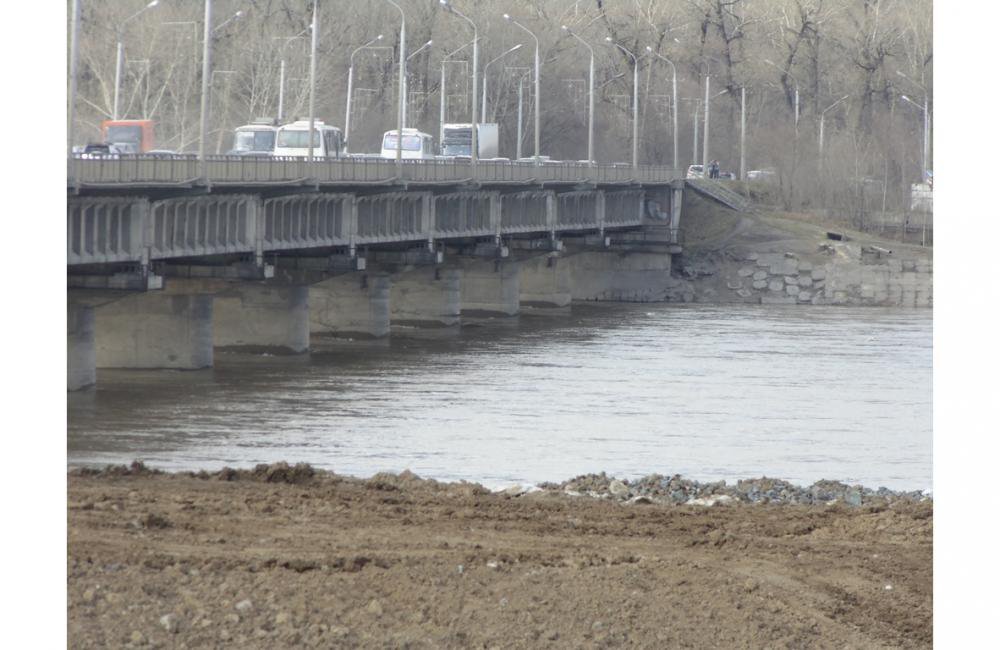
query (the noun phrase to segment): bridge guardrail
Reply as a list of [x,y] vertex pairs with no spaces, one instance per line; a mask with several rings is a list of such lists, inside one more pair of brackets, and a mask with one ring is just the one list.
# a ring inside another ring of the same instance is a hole
[[592,182],[597,183],[665,183],[682,178],[682,172],[666,166],[646,165],[635,168],[614,164],[591,165],[573,162],[535,164],[480,159],[474,167],[469,160],[405,160],[398,164],[395,160],[376,158],[348,158],[307,161],[302,158],[236,156],[206,156],[203,172],[200,161],[193,155],[141,155],[75,156],[68,159],[68,180],[70,186],[88,185],[197,184],[242,184],[308,183],[331,184],[342,183],[373,184],[404,180],[415,182],[459,182],[467,179],[488,183]]

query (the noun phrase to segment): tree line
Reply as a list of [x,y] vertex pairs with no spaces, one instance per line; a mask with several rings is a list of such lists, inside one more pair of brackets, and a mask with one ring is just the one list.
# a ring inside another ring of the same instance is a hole
[[[923,105],[932,115],[932,0],[451,0],[479,28],[479,68],[519,43],[524,46],[489,65],[486,119],[500,123],[500,156],[515,157],[520,94],[523,156],[533,154],[534,102],[541,100],[540,154],[565,161],[587,157],[588,50],[562,26],[566,26],[595,50],[595,157],[602,162],[631,161],[633,59],[615,43],[637,56],[639,69],[639,163],[671,164],[673,156],[672,118],[677,111],[681,165],[702,161],[705,74],[710,74],[709,158],[719,160],[723,170],[740,171],[741,98],[745,95],[745,156],[747,170],[774,169],[781,199],[788,208],[868,209],[879,203],[905,210],[911,184],[923,179]],[[148,5],[148,0],[82,0],[75,129],[81,142],[100,139],[100,122],[112,115],[118,34],[125,51],[119,117],[154,119],[160,148],[194,152],[199,139],[203,0],[163,0],[119,29],[120,23]],[[208,151],[224,153],[231,145],[233,128],[256,118],[277,115],[280,71],[284,62],[286,120],[308,112],[311,0],[215,0],[211,105]],[[399,12],[387,1],[320,0],[316,88],[316,117],[344,128],[349,57],[355,52],[351,126],[352,152],[378,151],[382,132],[396,127]],[[443,9],[439,0],[397,0],[406,13],[407,55],[432,42],[408,61],[408,125],[438,136],[442,96],[446,99],[446,121],[469,121],[471,110],[471,26]],[[533,96],[534,39],[502,17],[506,12],[538,37],[541,60],[541,98]],[[672,105],[671,67],[654,53],[676,65],[679,101]],[[384,38],[358,51],[381,33]]]

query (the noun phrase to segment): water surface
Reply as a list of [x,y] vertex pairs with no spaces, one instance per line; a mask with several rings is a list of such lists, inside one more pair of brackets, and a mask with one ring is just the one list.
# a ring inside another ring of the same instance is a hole
[[409,469],[424,477],[476,480],[490,486],[560,480],[585,472],[604,471],[622,477],[677,473],[700,480],[734,479],[766,475],[806,485],[823,477],[902,490],[931,488],[932,319],[930,311],[808,307],[699,306],[605,304],[574,306],[571,316],[520,318],[517,326],[466,327],[457,339],[433,341],[394,339],[386,346],[357,346],[294,357],[217,354],[214,369],[199,371],[99,370],[97,390],[69,394],[69,464],[126,463],[136,458],[165,469],[213,469],[275,461],[304,462],[354,476]]

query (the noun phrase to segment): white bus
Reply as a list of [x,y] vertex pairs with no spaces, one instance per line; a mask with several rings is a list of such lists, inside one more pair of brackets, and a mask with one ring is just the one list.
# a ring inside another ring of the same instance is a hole
[[274,120],[267,118],[261,118],[246,125],[237,127],[235,131],[233,148],[226,155],[258,156],[271,156],[274,150],[277,128]]
[[[273,155],[277,157],[307,157],[309,149],[308,133],[309,129],[309,120],[298,120],[278,128]],[[319,120],[315,120],[315,129],[312,140],[314,158],[337,158],[341,156],[343,149],[343,136],[340,129],[326,124]]]
[[[403,159],[435,159],[434,144],[434,138],[430,135],[413,128],[403,128],[403,134],[401,155]],[[396,130],[386,131],[383,137],[381,153],[381,157],[385,159],[395,159],[398,143]]]

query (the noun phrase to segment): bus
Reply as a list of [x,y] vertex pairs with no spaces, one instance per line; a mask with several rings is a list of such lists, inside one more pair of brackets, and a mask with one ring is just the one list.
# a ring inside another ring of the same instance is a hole
[[[300,120],[278,127],[273,155],[277,157],[308,157],[309,145],[309,120]],[[319,120],[315,120],[315,129],[312,140],[314,158],[338,158],[342,155],[344,143],[343,135],[340,129],[326,124]]]
[[247,125],[241,126],[235,129],[233,148],[226,155],[256,156],[270,156],[274,153],[276,136],[278,130],[275,120],[268,118],[260,118]]
[[[413,128],[403,128],[403,132],[401,158],[406,159],[435,159],[434,144],[434,138],[430,135]],[[382,159],[395,159],[398,145],[397,130],[392,130],[384,133],[382,144],[381,155]]]

